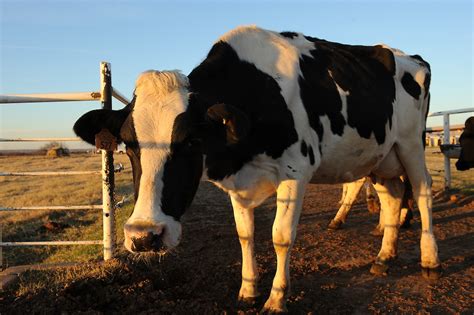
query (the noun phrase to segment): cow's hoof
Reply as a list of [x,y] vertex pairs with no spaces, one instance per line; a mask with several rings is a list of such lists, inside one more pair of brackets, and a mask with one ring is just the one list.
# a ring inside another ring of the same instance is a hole
[[331,220],[331,221],[328,225],[328,229],[337,230],[342,228],[342,226],[343,222],[341,221],[335,220]]
[[258,297],[239,297],[237,303],[237,307],[240,309],[252,308],[253,307],[257,304],[257,301]]
[[370,272],[375,275],[386,275],[391,263],[395,260],[396,260],[397,256],[396,255],[386,260],[381,260],[380,258],[376,258],[375,262],[372,265]]
[[387,272],[389,268],[389,264],[380,262],[376,262],[372,264],[370,271],[371,274],[378,275],[387,275]]
[[437,280],[441,277],[442,271],[442,270],[441,266],[439,266],[434,268],[422,267],[422,275],[425,279],[432,280]]
[[265,303],[263,307],[260,311],[259,314],[279,314],[288,313],[286,306],[285,300],[272,298],[269,298]]
[[281,308],[269,308],[264,306],[260,311],[259,314],[287,314],[288,312],[289,311],[285,308],[287,307]]
[[376,237],[383,236],[384,232],[384,230],[379,228],[378,225],[377,227],[373,229],[370,233],[372,236],[378,236]]

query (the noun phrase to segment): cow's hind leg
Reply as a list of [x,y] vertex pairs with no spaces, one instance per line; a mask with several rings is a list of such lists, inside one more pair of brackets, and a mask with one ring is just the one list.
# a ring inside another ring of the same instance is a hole
[[343,196],[340,208],[335,216],[328,225],[328,229],[337,229],[341,228],[341,225],[345,222],[347,215],[349,211],[356,199],[365,181],[365,178],[363,178],[353,182],[343,184]]
[[238,297],[239,301],[249,304],[253,304],[255,302],[255,298],[259,296],[259,293],[257,288],[258,274],[256,260],[254,250],[254,209],[252,208],[248,209],[243,207],[231,197],[235,221],[242,252],[242,282]]
[[422,229],[420,245],[421,251],[421,261],[422,273],[424,277],[432,279],[438,279],[440,272],[440,262],[438,256],[438,250],[433,231],[432,218],[432,202],[431,177],[426,168],[424,152],[422,145],[400,146],[397,149],[400,159],[404,167],[413,188],[413,194],[418,206],[420,213]]
[[384,212],[383,207],[380,211],[379,216],[379,222],[377,226],[370,232],[371,235],[376,236],[383,236],[384,232],[384,221],[385,217],[384,216]]
[[413,195],[413,190],[410,181],[405,177],[403,180],[405,188],[405,192],[403,198],[402,207],[400,217],[400,224],[401,228],[409,228],[411,225],[411,221],[413,217],[414,204]]
[[380,202],[378,201],[377,194],[372,184],[371,180],[367,178],[365,182],[366,194],[366,199],[368,211],[373,214],[379,213],[380,211]]
[[290,276],[289,272],[290,256],[290,252],[296,236],[297,225],[300,217],[306,182],[298,180],[285,180],[278,186],[277,193],[277,210],[275,219],[272,230],[272,235],[273,243],[277,258],[277,270],[273,282],[270,295],[266,302],[262,311],[265,312],[286,312],[286,299],[290,289]]
[[382,246],[374,263],[370,271],[374,274],[383,274],[387,271],[389,262],[396,258],[397,254],[397,246],[399,226],[399,219],[402,200],[404,190],[404,186],[399,178],[393,178],[395,179],[384,180],[384,183],[375,185],[381,203],[383,219],[383,232]]

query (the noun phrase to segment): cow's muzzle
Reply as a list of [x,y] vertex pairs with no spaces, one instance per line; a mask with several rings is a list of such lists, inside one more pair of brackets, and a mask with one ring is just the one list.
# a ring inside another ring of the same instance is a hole
[[163,242],[163,238],[165,230],[165,226],[146,223],[141,223],[137,222],[132,224],[127,223],[124,227],[125,240],[125,244],[126,249],[132,252],[159,252],[164,251],[166,247]]

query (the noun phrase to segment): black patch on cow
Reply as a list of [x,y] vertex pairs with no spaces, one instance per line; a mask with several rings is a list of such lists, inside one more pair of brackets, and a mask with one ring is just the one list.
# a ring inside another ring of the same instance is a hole
[[237,108],[246,115],[249,121],[250,129],[248,135],[237,143],[229,145],[225,140],[225,126],[221,124],[210,124],[203,148],[206,158],[205,162],[209,178],[215,180],[220,180],[240,170],[243,165],[259,154],[264,153],[275,159],[280,157],[286,148],[298,140],[294,124],[293,116],[281,94],[281,90],[278,84],[272,77],[256,68],[254,64],[241,60],[230,45],[222,41],[215,44],[204,61],[189,74],[191,90],[196,96],[195,100],[190,100],[189,107],[193,107],[195,116],[205,116],[207,109],[213,105],[220,103],[228,104]]
[[418,100],[421,93],[421,88],[417,82],[416,82],[411,74],[407,72],[405,72],[401,80],[402,85],[406,92],[412,96],[414,98]]
[[307,36],[306,39],[314,43],[315,49],[310,51],[311,56],[302,55],[300,59],[300,67],[303,75],[299,79],[301,97],[309,117],[311,127],[315,130],[321,141],[323,134],[323,127],[320,120],[320,116],[327,115],[330,121],[332,133],[342,135],[346,122],[341,112],[342,108],[341,98],[337,89],[336,83],[345,91],[349,92],[347,100],[348,125],[357,130],[361,137],[369,138],[373,133],[378,144],[384,143],[386,134],[385,127],[388,121],[390,129],[392,124],[393,106],[392,104],[395,98],[395,86],[393,78],[395,71],[395,60],[392,52],[380,46],[353,46],[334,43]]
[[142,173],[140,158],[141,156],[140,148],[138,142],[133,119],[133,109],[136,98],[134,97],[131,108],[131,112],[123,124],[120,131],[120,136],[123,140],[126,146],[126,152],[128,156],[132,166],[132,171],[134,187],[134,191],[135,203],[138,199],[140,183],[140,180]]
[[301,143],[301,153],[302,153],[304,157],[306,157],[308,153],[308,148],[306,142],[303,140]]
[[202,174],[202,154],[200,144],[194,141],[192,120],[187,113],[182,113],[176,117],[173,127],[170,153],[164,167],[164,171],[162,179],[163,183],[162,197],[161,202],[162,210],[165,214],[169,215],[178,220],[189,206],[193,199],[197,190]]
[[315,164],[315,158],[313,149],[311,145],[309,145],[308,151],[310,164],[313,165]]
[[298,33],[294,32],[284,31],[286,32],[280,32],[281,35],[287,38],[293,39],[294,37],[298,37]]

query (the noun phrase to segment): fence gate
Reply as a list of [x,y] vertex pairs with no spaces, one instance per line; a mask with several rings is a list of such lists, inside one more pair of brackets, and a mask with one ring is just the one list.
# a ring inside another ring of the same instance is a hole
[[[123,166],[114,167],[113,160],[113,152],[102,150],[102,170],[98,171],[24,172],[0,172],[0,176],[60,176],[90,174],[102,174],[102,205],[62,206],[0,207],[0,211],[57,210],[71,211],[78,210],[97,210],[102,209],[103,227],[103,240],[97,240],[65,241],[46,241],[24,242],[20,241],[8,242],[2,242],[2,227],[0,221],[0,267],[3,267],[2,247],[29,246],[77,245],[103,245],[103,254],[104,260],[110,259],[114,256],[115,236],[115,212],[114,191],[114,173],[122,170]],[[130,101],[112,87],[111,66],[108,62],[101,62],[100,67],[100,91],[96,92],[65,93],[31,94],[0,95],[0,104],[25,103],[48,102],[83,101],[100,101],[103,109],[112,109],[112,97],[127,105]],[[8,139],[0,138],[0,142],[33,142],[56,141],[82,141],[78,138],[30,138]]]
[[450,158],[458,158],[455,156],[451,156],[449,151],[443,151],[443,146],[450,146],[450,115],[457,114],[465,113],[474,112],[474,108],[463,108],[465,109],[460,109],[448,111],[444,111],[431,113],[427,116],[430,117],[443,116],[443,143],[441,149],[443,153],[444,157],[444,189],[446,190],[450,189],[451,185],[451,175]]

